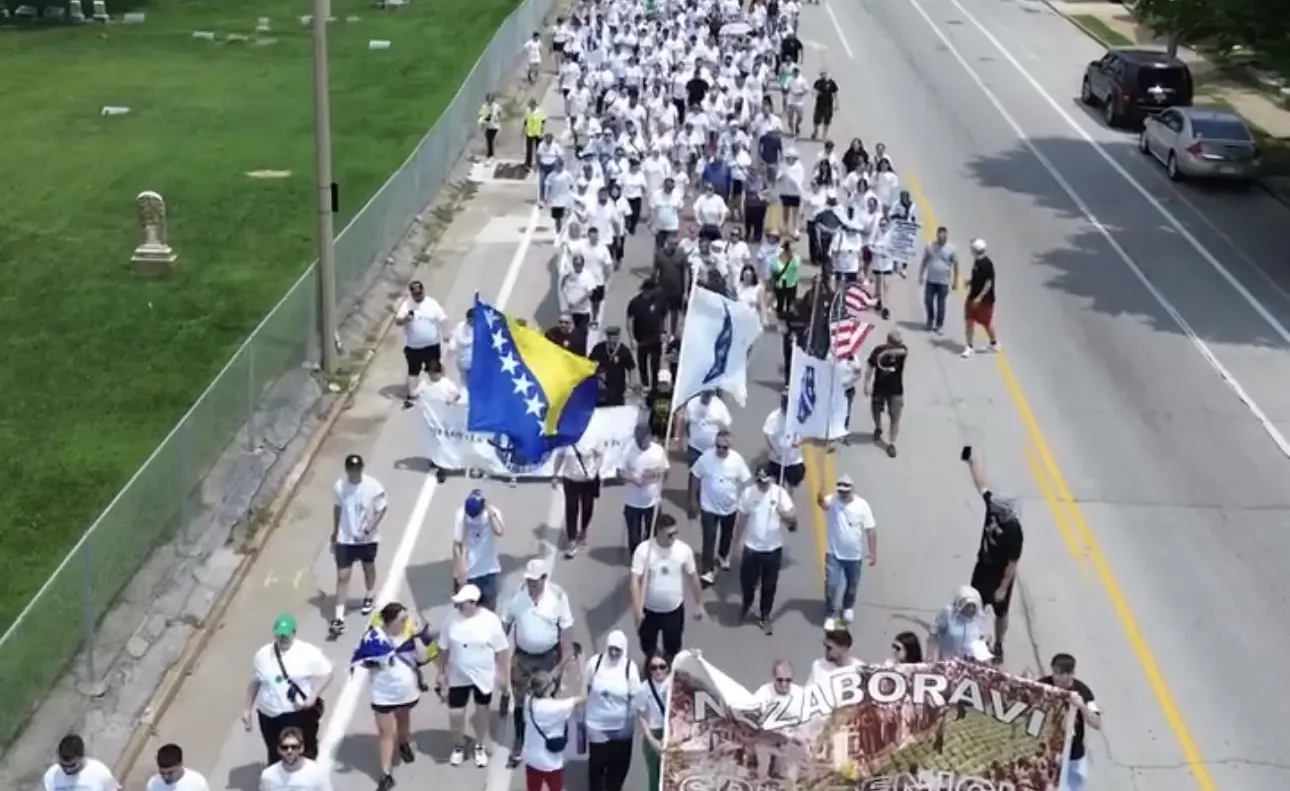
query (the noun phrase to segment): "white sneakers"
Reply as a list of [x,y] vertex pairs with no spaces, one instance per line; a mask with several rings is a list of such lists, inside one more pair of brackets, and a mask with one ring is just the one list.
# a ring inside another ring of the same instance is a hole
[[850,608],[843,610],[842,617],[843,623],[849,625],[854,619],[854,610]]
[[833,631],[838,628],[838,620],[833,617],[829,617],[824,621],[823,627],[825,631]]
[[[473,761],[476,766],[482,768],[487,767],[489,760],[487,751],[483,745],[476,744],[473,749]],[[463,764],[465,760],[465,748],[462,746],[457,746],[453,750],[449,758],[449,764],[452,766],[459,766]]]
[[[965,346],[960,355],[964,359],[972,357],[975,352],[974,346]],[[998,352],[1003,350],[1001,344],[996,341],[989,344],[988,351],[993,352]]]
[[843,610],[840,618],[831,616],[826,619],[823,625],[824,631],[832,631],[841,628],[846,628],[854,619],[854,609],[848,608]]

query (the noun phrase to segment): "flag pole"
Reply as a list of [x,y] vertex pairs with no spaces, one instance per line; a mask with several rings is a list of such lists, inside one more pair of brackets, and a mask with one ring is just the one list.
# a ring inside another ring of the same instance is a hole
[[[830,378],[826,408],[826,413],[829,421],[826,425],[826,434],[827,452],[831,454],[836,452],[835,441],[831,436],[829,429],[831,420],[834,397],[833,377],[837,375],[836,368],[838,360],[831,342],[827,347],[825,361],[829,367]],[[831,316],[836,312],[838,305],[838,300],[844,296],[844,291],[840,290],[833,295],[829,310]]]

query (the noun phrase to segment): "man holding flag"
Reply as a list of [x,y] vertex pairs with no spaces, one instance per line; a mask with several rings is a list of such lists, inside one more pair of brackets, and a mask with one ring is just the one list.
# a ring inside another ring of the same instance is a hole
[[694,284],[691,289],[674,386],[673,412],[702,392],[720,390],[728,394],[741,406],[745,405],[747,390],[747,367],[749,351],[762,330],[761,318],[756,309]]

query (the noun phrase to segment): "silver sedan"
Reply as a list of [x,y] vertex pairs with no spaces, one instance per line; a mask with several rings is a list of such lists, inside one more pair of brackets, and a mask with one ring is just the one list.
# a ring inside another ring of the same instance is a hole
[[1139,149],[1144,153],[1152,155],[1164,165],[1171,179],[1195,178],[1246,181],[1256,178],[1261,172],[1261,158],[1255,139],[1243,120],[1233,113],[1221,110],[1192,107],[1177,107],[1146,118],[1139,140]]

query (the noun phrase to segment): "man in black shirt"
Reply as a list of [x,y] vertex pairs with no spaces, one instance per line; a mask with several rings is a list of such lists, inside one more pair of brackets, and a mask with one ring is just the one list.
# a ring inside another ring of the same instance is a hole
[[1070,691],[1072,702],[1077,708],[1070,744],[1066,789],[1070,791],[1081,791],[1086,780],[1087,772],[1086,726],[1101,730],[1102,716],[1096,703],[1093,690],[1075,676],[1076,658],[1066,653],[1058,653],[1052,659],[1050,665],[1051,675],[1040,678],[1038,682]]
[[1024,537],[1015,499],[996,493],[989,488],[973,455],[971,446],[964,446],[960,457],[967,465],[975,487],[981,494],[985,508],[984,520],[977,558],[972,574],[970,584],[981,596],[984,605],[993,608],[995,623],[993,652],[996,664],[1002,664],[1004,653],[1004,639],[1007,631],[1010,602],[1018,565],[1022,552]]
[[640,292],[629,301],[626,312],[637,355],[641,387],[649,389],[656,380],[661,363],[664,325],[667,319],[667,307],[661,290],[653,278],[647,278],[641,285]]
[[597,365],[597,376],[599,383],[597,407],[624,406],[636,362],[630,350],[621,343],[621,330],[617,327],[607,327],[605,331],[605,340],[595,345],[588,358]]
[[696,107],[701,106],[706,95],[710,87],[708,81],[704,79],[700,68],[696,67],[692,76],[685,86],[687,102],[689,107]]
[[803,43],[797,36],[795,32],[791,30],[785,34],[781,40],[780,49],[780,63],[777,67],[777,71],[781,68],[783,63],[796,64],[800,64],[803,48]]
[[829,76],[827,70],[821,70],[819,78],[814,83],[815,98],[812,139],[817,139],[822,135],[827,138],[837,103],[839,87]]
[[974,330],[976,325],[980,325],[985,331],[988,337],[991,351],[999,351],[1001,347],[997,339],[993,319],[997,293],[995,267],[991,259],[986,252],[986,242],[978,237],[972,241],[970,247],[974,259],[969,281],[965,305],[965,345],[961,354],[963,358],[971,357],[974,352]]
[[582,356],[586,356],[586,334],[575,326],[571,313],[561,313],[556,326],[549,329],[544,334],[547,339],[560,346],[566,350]]
[[652,435],[666,446],[670,439],[668,433],[670,429],[673,375],[669,370],[661,370],[653,387],[646,393],[645,402],[645,408],[650,429]]
[[679,246],[676,236],[672,234],[654,254],[654,277],[661,291],[663,301],[667,309],[668,325],[672,334],[679,334],[679,322],[684,306],[689,268],[688,256]]
[[871,414],[874,422],[873,439],[876,444],[881,444],[883,439],[882,416],[885,411],[889,415],[890,423],[886,452],[889,457],[895,458],[897,454],[896,444],[898,437],[904,400],[903,375],[908,352],[898,331],[893,330],[888,334],[886,342],[874,348],[869,356],[863,391],[871,398]]

